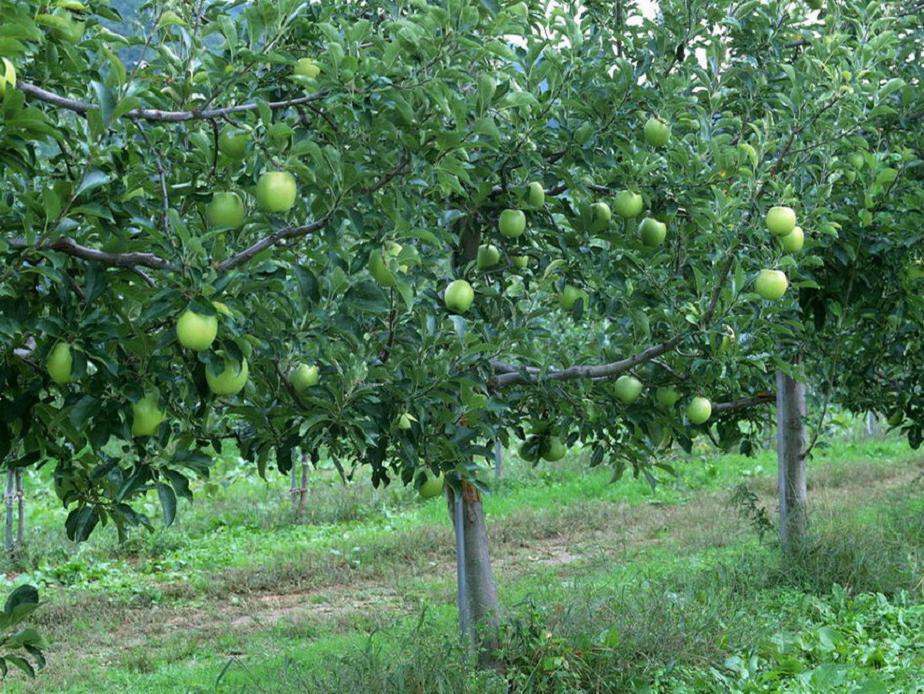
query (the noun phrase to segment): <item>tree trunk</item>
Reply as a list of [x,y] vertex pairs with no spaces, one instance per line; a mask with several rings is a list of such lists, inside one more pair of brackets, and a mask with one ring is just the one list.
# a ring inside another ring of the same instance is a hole
[[301,483],[298,496],[298,504],[296,512],[297,519],[300,521],[304,519],[306,509],[308,485],[308,470],[309,460],[307,455],[303,455],[301,462]]
[[866,415],[866,432],[868,437],[872,437],[876,436],[877,432],[877,418],[875,413],[869,410]]
[[21,548],[24,542],[24,494],[22,476],[22,469],[17,469],[15,473],[15,480],[17,503],[17,523],[16,542],[17,548]]
[[4,496],[6,510],[5,521],[5,550],[8,555],[12,555],[14,547],[13,532],[14,500],[15,495],[14,488],[14,472],[12,468],[7,469],[6,492]]
[[500,439],[495,436],[494,445],[495,471],[495,480],[499,480],[501,478],[502,470],[502,449]]
[[[499,606],[496,584],[490,562],[487,529],[481,498],[476,488],[464,483],[463,488],[461,513],[457,513],[456,498],[451,488],[448,492],[450,511],[457,534],[457,546],[464,558],[464,564],[458,574],[460,586],[464,584],[465,590],[459,594],[460,626],[465,637],[468,629],[474,637],[474,642],[478,649],[478,662],[483,667],[495,667],[497,663],[495,653],[498,646]],[[461,516],[462,532],[458,533],[457,516]]]
[[777,444],[779,481],[778,485],[780,514],[780,539],[783,553],[787,554],[804,540],[807,527],[807,497],[805,455],[806,436],[805,431],[806,401],[804,384],[797,382],[782,371],[777,371]]
[[296,466],[294,462],[290,470],[290,493],[291,509],[293,516],[297,516],[298,506],[298,493],[299,495],[297,472]]

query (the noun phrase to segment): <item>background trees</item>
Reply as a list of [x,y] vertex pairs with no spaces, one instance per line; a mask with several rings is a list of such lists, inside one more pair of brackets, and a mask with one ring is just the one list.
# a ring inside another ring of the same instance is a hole
[[[544,4],[447,3],[303,4],[287,2],[145,6],[136,29],[116,31],[119,13],[102,2],[75,9],[2,3],[6,39],[0,48],[17,72],[2,94],[2,321],[0,451],[9,467],[55,462],[56,491],[70,509],[67,534],[81,540],[101,522],[124,528],[150,521],[130,507],[132,498],[156,489],[168,523],[193,474],[207,474],[211,452],[231,435],[262,475],[270,465],[287,474],[300,450],[329,452],[345,475],[370,474],[376,483],[422,484],[422,469],[446,473],[454,496],[464,500],[485,591],[492,593],[477,469],[495,441],[526,440],[525,455],[538,457],[579,441],[592,449],[592,463],[652,476],[660,447],[704,434],[748,452],[759,420],[747,406],[768,401],[775,377],[804,379],[794,360],[824,371],[831,396],[863,410],[898,395],[909,440],[921,440],[920,376],[913,355],[919,342],[920,160],[919,37],[915,17],[890,4],[831,3],[821,14],[803,3],[661,3],[658,17],[644,17],[632,3]],[[793,207],[807,238],[802,251],[786,251],[764,225],[765,212],[775,204]],[[198,352],[177,344],[176,321],[187,309],[217,324],[217,339]],[[767,268],[786,272],[790,287],[778,302],[754,293],[754,277]],[[461,278],[474,288],[473,304],[447,310],[443,291]],[[693,426],[682,414],[693,396],[713,401],[713,418]],[[319,383],[303,388],[288,377],[300,364],[319,366]],[[139,401],[158,423],[150,436],[134,425]],[[631,373],[644,387],[635,400],[613,382]],[[508,208],[524,212],[525,230],[520,229],[498,224]],[[222,372],[247,382],[239,392],[214,386]],[[838,380],[841,347],[859,369]],[[682,396],[670,407],[655,401],[658,387]],[[281,186],[268,197],[264,189],[270,171]],[[879,331],[883,306],[894,317]]]

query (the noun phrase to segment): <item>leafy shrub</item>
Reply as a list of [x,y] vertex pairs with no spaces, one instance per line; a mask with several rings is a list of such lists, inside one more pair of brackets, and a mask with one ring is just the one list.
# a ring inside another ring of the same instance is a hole
[[22,585],[15,589],[7,599],[0,617],[0,678],[6,677],[10,666],[18,668],[31,677],[35,677],[35,669],[44,667],[45,661],[42,650],[44,644],[42,638],[34,628],[19,628],[23,621],[37,609],[39,601],[37,588],[30,585]]

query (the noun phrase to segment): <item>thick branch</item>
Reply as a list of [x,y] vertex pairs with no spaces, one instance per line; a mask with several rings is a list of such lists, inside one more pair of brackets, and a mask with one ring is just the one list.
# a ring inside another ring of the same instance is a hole
[[544,375],[528,369],[522,369],[512,372],[501,373],[493,379],[493,386],[498,387],[521,383],[536,383],[542,380],[571,380],[587,378],[592,379],[610,378],[621,374],[676,348],[686,336],[685,332],[666,341],[651,347],[633,356],[615,362],[598,365],[578,365],[559,370],[554,370]]
[[69,237],[63,237],[35,245],[30,244],[21,238],[15,238],[9,241],[12,247],[18,249],[54,250],[90,261],[98,262],[115,267],[133,268],[140,266],[162,270],[178,270],[178,265],[155,254],[143,252],[128,252],[118,253],[108,252],[81,245]]
[[[134,109],[123,115],[129,119],[168,122],[180,122],[192,120],[210,120],[246,112],[257,110],[258,105],[255,101],[242,104],[209,110],[173,111],[154,109]],[[25,82],[18,82],[16,87],[28,96],[60,108],[66,109],[82,114],[99,108],[95,104],[65,97]],[[323,91],[287,100],[266,103],[270,109],[280,109],[321,100],[328,94]]]
[[753,396],[731,401],[717,403],[713,403],[712,408],[714,414],[725,413],[767,404],[775,402],[776,393],[762,392]]

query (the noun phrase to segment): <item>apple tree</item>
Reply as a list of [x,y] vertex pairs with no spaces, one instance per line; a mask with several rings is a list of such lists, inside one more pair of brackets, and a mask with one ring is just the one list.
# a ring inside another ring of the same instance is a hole
[[[723,445],[752,449],[754,406],[771,401],[775,368],[791,375],[789,339],[802,329],[801,297],[824,289],[835,242],[853,253],[861,239],[846,234],[828,168],[856,134],[899,130],[911,85],[881,84],[895,63],[903,24],[888,4],[833,3],[822,17],[802,3],[662,2],[655,17],[633,3],[499,3],[486,1],[147,3],[132,23],[103,0],[55,4],[0,0],[2,69],[0,237],[0,455],[8,468],[53,464],[55,490],[69,510],[66,533],[78,541],[110,522],[120,533],[151,522],[131,502],[150,491],[159,496],[167,523],[224,440],[232,437],[259,474],[291,471],[297,451],[327,451],[343,475],[414,485],[426,497],[446,489],[458,537],[460,618],[490,646],[499,606],[490,565],[479,469],[497,441],[520,441],[524,458],[555,460],[579,442],[589,450],[592,464],[654,477],[662,447],[707,434]],[[892,200],[877,196],[877,222],[891,239]],[[859,50],[869,36],[894,34],[891,51]],[[795,252],[794,224],[805,229],[805,252]]]

